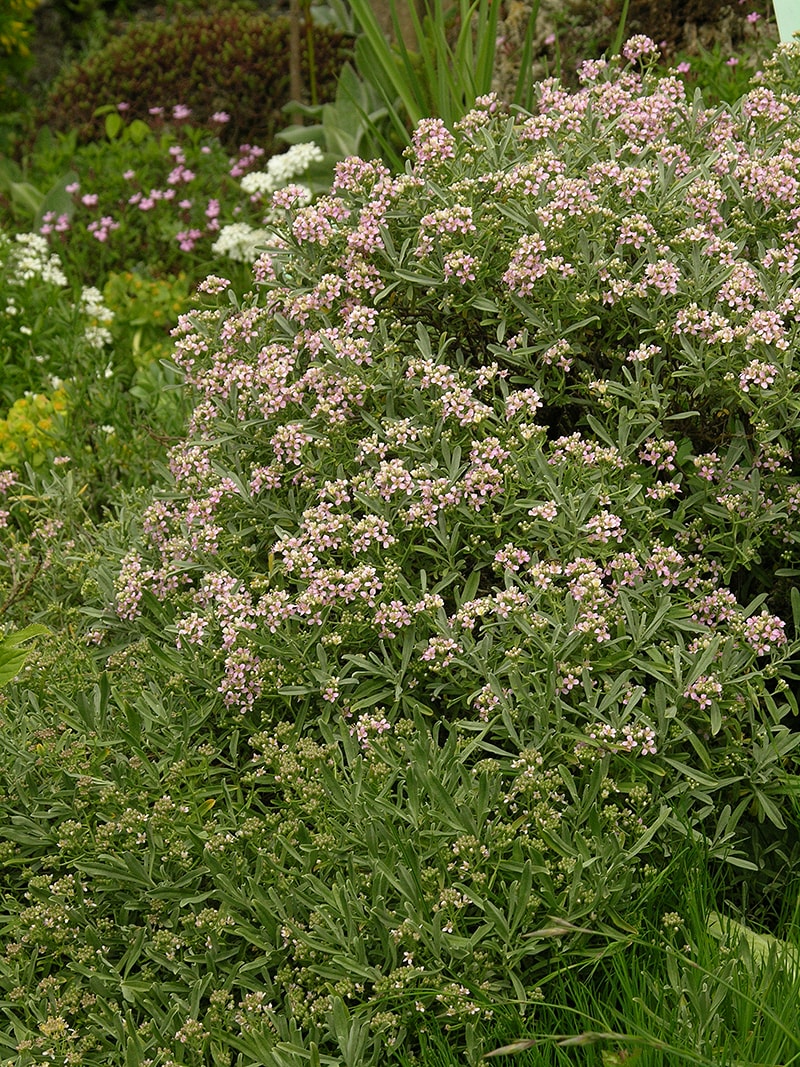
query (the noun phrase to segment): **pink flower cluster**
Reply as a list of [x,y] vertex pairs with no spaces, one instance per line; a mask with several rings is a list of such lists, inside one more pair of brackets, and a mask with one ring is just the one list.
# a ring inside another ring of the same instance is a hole
[[[727,233],[738,194],[729,176],[751,191],[771,181],[775,242],[790,243],[785,154],[777,168],[737,125],[691,109],[676,78],[650,84],[632,67],[612,80],[598,67],[576,94],[545,82],[536,115],[516,122],[483,106],[455,132],[430,119],[416,130],[407,173],[392,177],[379,163],[350,159],[339,165],[329,197],[289,211],[280,240],[257,269],[256,294],[236,307],[199,309],[175,330],[175,359],[198,396],[188,442],[171,454],[175,489],[145,516],[145,545],[126,559],[118,581],[117,613],[131,621],[154,596],[171,604],[174,634],[184,652],[217,657],[222,702],[249,711],[275,695],[270,670],[314,687],[326,704],[340,700],[349,657],[401,656],[420,686],[454,685],[488,722],[508,707],[475,649],[493,649],[498,672],[522,656],[533,681],[575,708],[601,668],[612,673],[636,651],[627,627],[636,609],[651,620],[641,630],[671,665],[680,646],[685,679],[712,636],[748,663],[786,647],[782,622],[766,613],[748,620],[724,580],[730,545],[702,540],[703,507],[724,523],[747,523],[755,501],[760,528],[777,538],[781,508],[800,505],[787,489],[791,459],[763,443],[752,445],[755,480],[744,456],[726,454],[722,429],[699,456],[677,420],[663,433],[657,417],[691,418],[691,404],[741,404],[735,375],[783,374],[782,354],[797,337],[800,297],[784,280],[781,309],[770,308],[772,275],[784,275],[783,259],[764,270]],[[721,698],[728,678],[717,664],[677,692],[704,711]],[[593,738],[622,753],[653,754],[656,739],[647,725]],[[663,212],[653,207],[674,176],[687,177],[699,141],[711,162]],[[616,131],[613,154],[601,137],[591,162],[570,153],[590,123]],[[636,39],[625,53],[643,67],[654,54],[652,42]],[[305,658],[321,637],[330,663],[315,675]],[[449,199],[433,198],[451,164],[461,176]],[[362,718],[354,733],[365,746],[383,720]],[[491,142],[489,121],[502,129],[510,159]],[[225,288],[213,278],[202,293],[212,298]],[[553,677],[541,678],[543,662],[558,664]],[[664,623],[663,604],[679,606]],[[613,444],[618,424],[631,432]],[[579,421],[590,402],[594,422]],[[756,105],[745,122],[762,121]]]

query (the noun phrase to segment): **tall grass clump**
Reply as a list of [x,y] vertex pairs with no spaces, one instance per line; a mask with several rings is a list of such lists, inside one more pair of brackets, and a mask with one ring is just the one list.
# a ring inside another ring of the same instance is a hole
[[[797,1024],[796,1001],[800,985],[800,948],[796,891],[790,891],[769,924],[770,932],[758,931],[731,917],[723,880],[711,872],[703,852],[690,847],[665,868],[651,886],[649,913],[637,929],[609,937],[578,959],[572,954],[562,955],[542,984],[533,1014],[513,1039],[488,1052],[488,1063],[498,1056],[512,1056],[514,1066],[575,1063],[575,1047],[581,1047],[581,1062],[613,1067],[630,1062],[652,1067],[667,1063],[714,1067],[718,1064],[789,1064],[800,1054],[800,1030]],[[452,1049],[439,1040],[442,1066],[459,1062]],[[563,938],[566,930],[553,926],[550,935]]]
[[[497,1021],[518,1034],[543,995],[558,943],[589,954],[641,924],[675,856],[697,848],[745,908],[743,881],[781,895],[797,876],[795,677],[799,608],[791,583],[798,536],[800,403],[793,354],[798,335],[797,112],[765,86],[732,107],[709,107],[655,70],[656,45],[637,36],[613,60],[584,64],[578,92],[545,81],[531,113],[512,114],[487,95],[451,129],[431,118],[418,123],[402,174],[352,156],[338,165],[331,193],[312,202],[293,184],[273,193],[270,247],[254,262],[252,291],[240,299],[227,280],[210,275],[174,333],[174,357],[196,402],[187,431],[147,500],[118,516],[82,590],[93,621],[76,658],[93,688],[78,685],[42,640],[5,698],[19,728],[2,741],[4,848],[13,883],[2,899],[6,1042],[29,1064],[69,1054],[91,1064],[129,1063],[375,1064],[424,1056],[441,1037],[471,1063],[496,1044]],[[737,918],[764,925],[768,902]],[[48,670],[60,677],[59,699],[48,690]]]

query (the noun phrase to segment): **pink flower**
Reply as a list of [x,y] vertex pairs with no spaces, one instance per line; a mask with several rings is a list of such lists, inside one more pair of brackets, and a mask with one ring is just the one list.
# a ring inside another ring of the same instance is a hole
[[746,21],[752,24],[754,24],[759,21],[761,17],[759,13],[754,11],[749,13],[746,17]]
[[191,114],[191,109],[182,104],[176,104],[173,108],[172,113],[174,120],[180,121],[188,119]]
[[119,229],[120,224],[114,220],[111,216],[105,216],[100,220],[96,220],[89,224],[87,228],[90,233],[100,242],[105,242],[108,238],[109,234],[115,230]]
[[129,169],[124,172],[122,176],[125,180],[129,181],[135,179],[135,170]]
[[87,193],[82,196],[81,200],[84,205],[88,207],[92,207],[97,205],[99,199],[98,194],[94,193]]
[[223,111],[219,111],[214,113],[211,117],[211,121],[220,124],[224,124],[230,121],[230,116],[227,112]]
[[623,56],[630,61],[649,56],[658,57],[659,53],[659,46],[650,38],[642,33],[631,37],[624,45],[622,51]]
[[763,655],[786,645],[785,624],[779,617],[770,614],[764,609],[759,616],[753,616],[746,620],[744,630],[744,638],[757,655]]
[[179,246],[182,251],[190,252],[194,249],[196,242],[202,235],[202,231],[195,229],[191,229],[187,231],[180,231],[175,235],[175,239],[179,242]]
[[738,57],[732,56],[726,61],[726,65],[731,66],[729,67],[734,67],[738,65],[739,61]]
[[70,195],[74,195],[79,191],[80,185],[79,181],[75,181],[65,186],[65,192]]
[[691,68],[691,64],[687,61],[683,61],[677,65],[676,70],[679,73],[684,74],[689,72]]

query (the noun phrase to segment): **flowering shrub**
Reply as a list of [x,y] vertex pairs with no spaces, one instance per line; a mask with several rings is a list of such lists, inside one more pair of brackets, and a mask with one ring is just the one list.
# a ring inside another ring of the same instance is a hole
[[[58,847],[97,880],[97,894],[113,912],[115,878],[124,868],[147,895],[147,868],[164,862],[190,903],[214,893],[214,915],[193,917],[178,942],[161,931],[163,905],[117,920],[124,943],[144,945],[157,966],[181,976],[181,959],[198,959],[197,929],[217,959],[249,959],[241,988],[224,987],[204,1017],[195,998],[186,1028],[149,1010],[146,991],[129,985],[125,1000],[149,1020],[140,1040],[207,1048],[211,1033],[238,1031],[236,1049],[268,1062],[276,1041],[291,1050],[358,1048],[365,1063],[434,1026],[462,1041],[502,1003],[521,1009],[546,964],[545,941],[530,934],[554,915],[594,924],[635,917],[656,873],[685,838],[701,841],[709,858],[756,867],[762,821],[777,835],[797,736],[782,721],[794,705],[788,665],[797,648],[777,573],[795,558],[800,487],[794,463],[800,408],[792,354],[798,331],[795,110],[763,86],[729,110],[687,101],[679,81],[652,73],[653,42],[631,39],[622,60],[584,65],[579,92],[544,83],[534,115],[512,117],[488,97],[452,131],[432,119],[418,126],[404,175],[352,157],[338,166],[331,194],[309,204],[289,187],[273,195],[276,236],[253,266],[256,292],[239,302],[225,278],[207,277],[196,309],[175,330],[175,358],[197,398],[187,438],[170,452],[171,476],[140,514],[138,540],[125,540],[109,613],[88,634],[110,658],[171,689],[202,718],[208,749],[246,797],[246,826],[227,803],[182,811],[184,848],[145,802],[125,806],[110,790],[98,828],[65,827]],[[55,945],[35,915],[19,912],[17,942]],[[124,709],[142,740],[154,722],[151,703]],[[53,951],[82,953],[82,933],[69,931]],[[125,856],[149,848],[144,875]],[[52,880],[30,885],[54,900]]]
[[[477,1063],[495,1019],[537,1011],[556,933],[631,929],[687,838],[713,863],[798,869],[785,824],[798,736],[787,725],[797,635],[781,573],[796,557],[798,402],[792,351],[797,339],[795,110],[761,87],[730,111],[687,101],[677,80],[652,74],[653,42],[635,38],[621,60],[584,66],[580,92],[544,83],[534,115],[510,116],[488,97],[451,132],[433,120],[418,126],[403,175],[352,157],[339,165],[331,192],[315,201],[290,183],[258,207],[274,231],[270,250],[255,259],[249,296],[212,274],[174,332],[174,357],[196,402],[186,437],[169,452],[170,474],[106,526],[103,549],[121,563],[74,564],[84,547],[50,548],[79,534],[32,518],[34,491],[17,473],[0,472],[6,554],[0,553],[0,611],[13,610],[40,558],[56,599],[65,587],[92,617],[85,643],[38,642],[7,699],[18,726],[0,750],[0,826],[13,889],[0,899],[4,1008],[22,1063],[82,1057],[85,1063],[170,1062],[405,1062],[442,1032],[462,1059]],[[77,501],[66,477],[51,489],[66,520]],[[91,442],[98,466],[108,463],[99,432]],[[269,195],[269,167],[249,195]]]
[[[179,435],[186,413],[174,371],[161,366],[170,323],[160,333],[148,316],[157,311],[174,321],[187,298],[187,280],[162,281],[125,294],[123,284],[112,277],[104,294],[94,286],[75,284],[73,273],[41,234],[23,233],[12,237],[0,232],[0,330],[0,466],[22,472],[29,463],[41,474],[50,465],[69,471],[82,487],[84,506],[101,508],[122,484],[136,484],[144,477],[154,456],[163,451],[163,435]],[[25,508],[18,507],[8,528],[18,530]],[[6,526],[0,532],[0,550],[6,551]],[[139,295],[139,320],[131,303]]]

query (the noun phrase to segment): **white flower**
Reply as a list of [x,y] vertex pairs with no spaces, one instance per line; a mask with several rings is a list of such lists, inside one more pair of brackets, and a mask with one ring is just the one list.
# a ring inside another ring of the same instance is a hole
[[269,237],[267,230],[257,230],[244,223],[235,223],[222,227],[218,238],[212,246],[212,251],[219,255],[226,255],[235,261],[253,263]]
[[284,184],[292,178],[304,173],[313,162],[320,162],[323,158],[323,154],[319,146],[311,142],[294,145],[285,153],[271,157],[267,165],[267,171],[274,181],[279,184]]
[[269,195],[286,184],[293,178],[304,173],[313,162],[320,162],[324,158],[321,150],[316,144],[308,142],[291,146],[287,152],[274,156],[268,161],[266,171],[255,171],[243,176],[241,183],[242,190],[251,195]]
[[86,286],[82,288],[80,302],[82,308],[86,315],[96,319],[100,322],[105,325],[109,324],[114,318],[114,313],[104,304],[102,295],[98,289],[92,286]]
[[48,244],[43,236],[33,233],[16,234],[15,240],[18,246],[11,257],[15,262],[15,276],[12,284],[20,284],[39,277],[43,282],[61,287],[67,286],[67,279],[58,256],[50,253]]
[[272,193],[275,189],[275,185],[272,177],[269,173],[262,171],[254,171],[242,177],[241,184],[242,190],[250,195],[263,195]]
[[84,332],[84,339],[91,348],[100,349],[112,342],[112,336],[107,327],[114,320],[114,313],[104,304],[102,295],[96,287],[88,286],[82,288],[80,303],[81,309],[90,321]]

